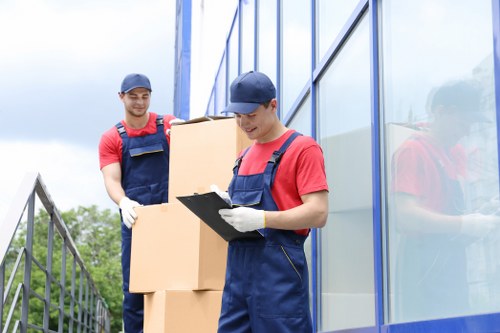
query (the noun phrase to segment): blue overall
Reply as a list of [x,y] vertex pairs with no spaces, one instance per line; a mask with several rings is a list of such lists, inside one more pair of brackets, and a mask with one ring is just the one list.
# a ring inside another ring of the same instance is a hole
[[[122,186],[127,197],[144,205],[166,203],[168,198],[169,152],[169,146],[165,134],[162,116],[158,115],[156,123],[157,129],[156,133],[138,137],[128,137],[123,125],[119,122],[116,127],[122,139]],[[143,333],[143,294],[135,294],[129,293],[130,260],[132,231],[122,222],[121,226],[122,244],[122,271],[124,299],[123,304],[123,317],[125,333]]]
[[[308,272],[303,246],[306,236],[299,235],[292,231],[266,228],[260,230],[265,237],[261,239],[242,239],[229,242],[226,275],[218,333],[246,333],[250,332],[263,333],[278,333],[282,332],[305,333],[313,332],[309,305]],[[251,206],[252,208],[276,212],[278,208],[271,194],[271,189],[277,167],[283,153],[299,133],[295,132],[282,146],[279,150],[274,152],[265,169],[264,173],[251,175],[238,175],[239,165],[246,152],[236,161],[233,178],[229,187],[229,193],[235,206]]]

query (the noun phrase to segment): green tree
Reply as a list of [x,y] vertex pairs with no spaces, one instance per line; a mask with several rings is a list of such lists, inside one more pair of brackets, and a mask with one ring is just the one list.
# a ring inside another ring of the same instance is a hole
[[120,332],[122,325],[122,291],[121,284],[122,280],[121,271],[121,225],[119,214],[108,209],[100,210],[95,206],[85,207],[81,207],[62,213],[62,217],[65,222],[85,264],[101,295],[105,300],[109,308],[112,320],[111,327],[111,332]]

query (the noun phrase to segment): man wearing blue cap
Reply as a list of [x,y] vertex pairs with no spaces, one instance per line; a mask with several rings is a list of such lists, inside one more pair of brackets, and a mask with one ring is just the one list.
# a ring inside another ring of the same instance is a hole
[[123,301],[123,320],[126,333],[136,333],[143,332],[143,294],[129,294],[129,282],[131,239],[132,235],[131,228],[137,217],[133,207],[144,205],[166,203],[168,198],[169,156],[170,127],[174,122],[183,122],[172,115],[159,115],[148,111],[152,91],[150,81],[145,75],[133,73],[126,76],[122,83],[119,98],[123,102],[125,111],[125,118],[102,135],[99,147],[100,166],[103,176],[106,189],[111,199],[119,205],[122,221],[121,229],[122,239],[122,267],[124,300]]
[[216,185],[211,186],[213,190],[232,203],[234,209],[221,209],[219,213],[225,221],[241,232],[259,230],[264,237],[260,239],[242,239],[229,242],[226,276],[218,333],[253,332],[264,333],[295,332],[312,332],[309,298],[308,269],[304,251],[304,243],[311,228],[324,227],[328,213],[328,186],[325,173],[324,160],[321,148],[313,139],[285,127],[280,121],[277,114],[276,90],[270,79],[263,73],[251,71],[238,76],[231,85],[231,102],[223,112],[233,112],[239,126],[254,143],[251,147],[241,153],[233,170],[234,174],[227,193],[221,192]]
[[397,250],[394,250],[396,279],[394,298],[395,318],[400,321],[411,321],[427,319],[437,316],[444,317],[464,315],[471,311],[469,288],[467,249],[471,243],[479,244],[493,230],[500,227],[499,204],[492,203],[493,212],[483,212],[481,208],[474,210],[474,194],[468,195],[463,191],[472,188],[473,183],[468,175],[467,154],[462,144],[465,137],[469,136],[474,125],[491,122],[482,108],[483,89],[478,81],[466,79],[446,83],[429,93],[428,102],[429,122],[422,122],[415,132],[399,146],[392,157],[391,178],[391,212],[394,218],[394,228],[399,233]]

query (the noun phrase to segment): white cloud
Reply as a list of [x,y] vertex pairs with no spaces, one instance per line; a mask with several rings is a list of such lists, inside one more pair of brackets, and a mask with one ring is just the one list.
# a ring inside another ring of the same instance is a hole
[[0,149],[4,157],[0,172],[0,184],[2,184],[2,191],[0,191],[0,219],[4,217],[13,202],[14,196],[27,173],[34,172],[39,173],[51,197],[59,211],[64,211],[81,206],[97,205],[102,209],[108,208],[116,209],[116,205],[109,198],[106,193],[99,168],[97,151],[87,148],[55,141],[43,143],[23,141],[8,142],[2,141],[0,145]]
[[168,1],[154,0],[144,2],[139,5],[132,5],[116,1],[90,6],[79,6],[75,4],[50,4],[45,1],[33,0],[16,1],[12,6],[0,6],[0,28],[2,32],[2,59],[10,63],[21,64],[27,59],[31,63],[43,64],[49,59],[53,61],[66,61],[73,62],[77,59],[81,63],[85,65],[117,61],[126,52],[142,52],[147,54],[148,50],[147,46],[151,45],[153,41],[159,44],[172,45],[174,21],[173,6],[168,5]]

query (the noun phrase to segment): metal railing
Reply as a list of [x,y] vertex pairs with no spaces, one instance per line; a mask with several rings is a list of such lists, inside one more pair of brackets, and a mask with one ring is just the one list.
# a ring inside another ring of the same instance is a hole
[[[110,332],[110,314],[105,302],[99,293],[62,219],[38,173],[31,173],[26,175],[0,228],[0,294],[2,298],[0,304],[0,332],[71,332]],[[47,223],[39,223],[35,218],[35,206],[39,201],[49,216]],[[34,249],[34,239],[40,239],[40,230],[44,232],[42,251],[38,244]]]

